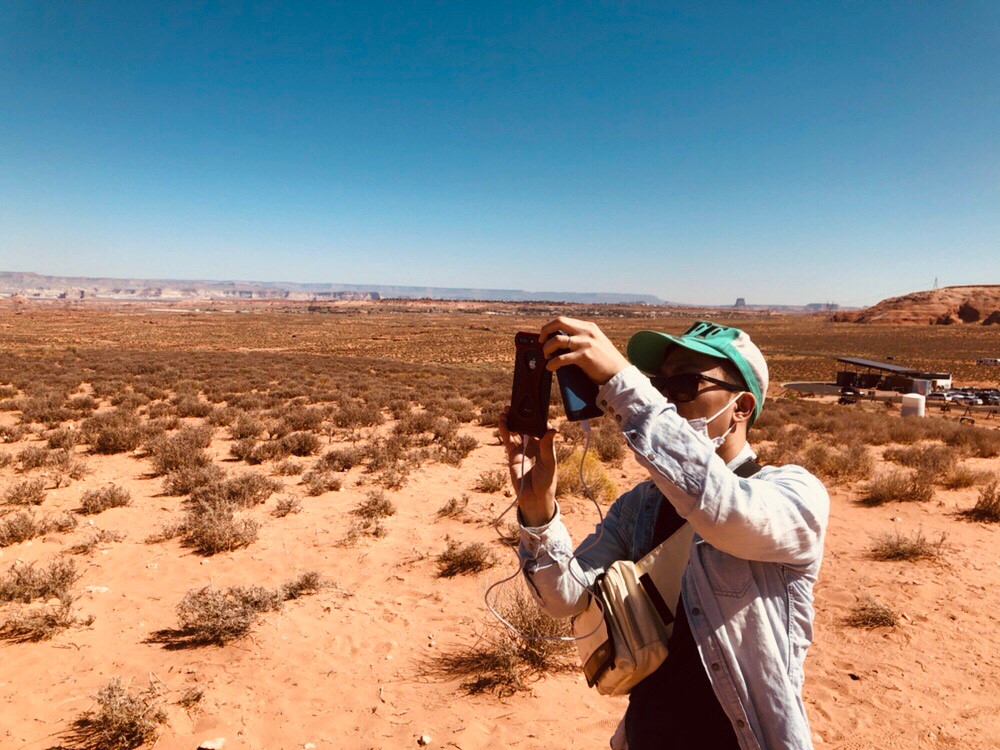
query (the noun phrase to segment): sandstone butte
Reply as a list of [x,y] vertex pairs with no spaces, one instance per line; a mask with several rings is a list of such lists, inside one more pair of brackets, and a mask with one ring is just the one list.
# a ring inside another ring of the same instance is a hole
[[1000,325],[1000,284],[989,285],[953,286],[908,294],[883,300],[873,306],[860,311],[835,313],[830,319],[837,322],[950,325]]

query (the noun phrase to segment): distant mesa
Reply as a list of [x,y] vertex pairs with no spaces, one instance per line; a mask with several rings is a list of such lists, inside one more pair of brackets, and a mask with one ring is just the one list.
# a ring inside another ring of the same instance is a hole
[[512,289],[486,289],[320,283],[311,284],[287,282],[156,280],[150,279],[122,279],[52,276],[33,273],[0,272],[0,296],[19,295],[26,299],[43,300],[86,300],[90,299],[132,301],[233,300],[337,301],[344,300],[415,299],[502,301],[519,302],[572,302],[596,304],[630,304],[663,305],[668,303],[652,295],[605,293],[535,292]]
[[734,305],[735,308],[739,308],[746,307],[746,302],[744,297],[738,297]]
[[871,307],[855,312],[839,312],[830,317],[836,322],[949,325],[957,326],[974,325],[1000,325],[1000,284],[991,285],[953,286],[913,293],[884,300]]

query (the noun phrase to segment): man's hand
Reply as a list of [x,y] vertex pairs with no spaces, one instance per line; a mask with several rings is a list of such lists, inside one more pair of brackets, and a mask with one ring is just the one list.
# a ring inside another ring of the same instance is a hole
[[[597,385],[602,385],[631,364],[627,360],[595,323],[564,317],[560,317],[542,326],[539,338],[544,343],[543,352],[548,360],[546,367],[552,371],[569,364],[577,364]],[[568,353],[552,357],[553,352],[568,348]],[[564,333],[548,339],[550,335],[561,329]]]
[[507,427],[508,406],[504,408],[498,420],[498,431],[506,452],[510,476],[515,492],[519,491],[518,504],[527,527],[541,526],[549,522],[555,514],[556,464],[554,445],[555,430],[549,425],[546,433],[541,439],[528,435],[511,435]]

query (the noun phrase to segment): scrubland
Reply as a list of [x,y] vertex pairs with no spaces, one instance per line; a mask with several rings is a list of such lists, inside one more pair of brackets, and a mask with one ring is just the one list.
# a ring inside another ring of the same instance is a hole
[[[649,316],[642,308],[372,303],[313,308],[261,306],[196,311],[132,306],[32,306],[0,310],[0,655],[0,747],[197,747],[199,742],[225,737],[227,747],[407,747],[426,734],[434,747],[604,747],[626,704],[586,689],[571,645],[552,640],[520,640],[498,625],[481,602],[487,584],[514,571],[512,512],[497,534],[491,522],[512,501],[494,421],[509,397],[512,334],[564,313],[598,321],[620,345],[638,327],[682,331],[692,315]],[[802,464],[822,478],[833,500],[824,564],[816,595],[816,634],[806,666],[805,698],[817,748],[989,747],[1000,731],[995,705],[1000,564],[1000,421],[979,416],[976,426],[960,424],[953,413],[909,420],[881,404],[840,405],[786,393],[779,386],[750,437],[763,463]],[[836,368],[831,354],[885,355],[982,383],[990,374],[973,366],[983,332],[832,324],[813,318],[752,316],[725,321],[745,326],[769,354],[773,381],[829,379]],[[645,477],[610,422],[597,420],[583,477],[604,505]],[[561,426],[559,503],[576,540],[596,521],[578,476],[584,436],[576,425]],[[517,577],[499,593],[498,609],[524,633],[559,635],[568,627],[537,610]]]

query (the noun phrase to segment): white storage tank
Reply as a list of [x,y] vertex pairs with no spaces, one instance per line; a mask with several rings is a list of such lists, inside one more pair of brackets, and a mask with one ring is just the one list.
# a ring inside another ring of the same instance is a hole
[[913,393],[902,395],[901,416],[910,416],[925,417],[925,404],[926,400],[924,395]]

